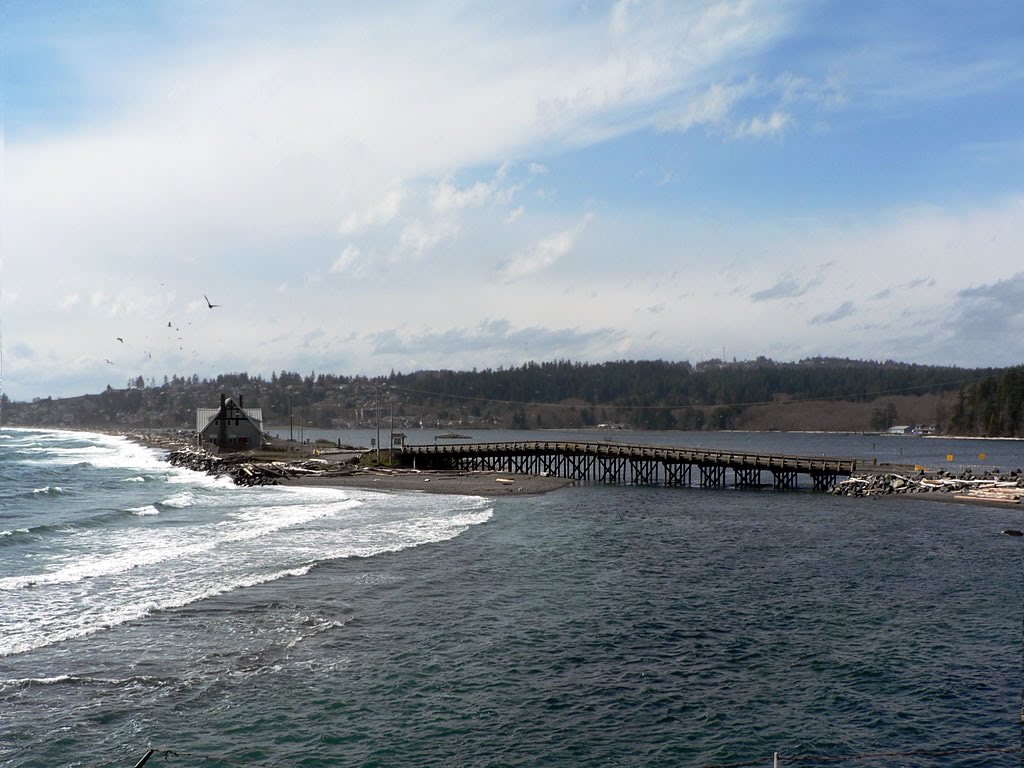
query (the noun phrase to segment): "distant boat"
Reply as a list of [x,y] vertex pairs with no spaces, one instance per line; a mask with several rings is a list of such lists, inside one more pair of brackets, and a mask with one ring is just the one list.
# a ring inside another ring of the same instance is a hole
[[435,436],[435,439],[442,439],[446,440],[455,439],[470,439],[470,436],[468,435],[452,432],[447,432]]

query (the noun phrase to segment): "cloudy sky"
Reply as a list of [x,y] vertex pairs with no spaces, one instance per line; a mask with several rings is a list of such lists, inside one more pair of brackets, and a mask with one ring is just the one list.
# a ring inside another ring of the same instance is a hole
[[364,375],[429,368],[507,367],[531,360],[799,358],[822,355],[970,366],[1024,363],[1024,18],[1019,1],[729,0],[476,2],[134,2],[5,0],[0,45],[4,149],[2,157],[2,302],[4,386],[12,399],[80,394],[173,375],[292,370]]

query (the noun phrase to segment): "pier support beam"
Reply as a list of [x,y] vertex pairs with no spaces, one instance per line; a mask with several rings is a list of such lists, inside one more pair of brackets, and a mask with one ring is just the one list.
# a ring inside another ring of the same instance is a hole
[[760,469],[750,469],[738,468],[733,470],[734,487],[740,488],[759,487],[761,483]]
[[774,490],[794,490],[798,488],[798,473],[794,470],[773,470]]
[[657,463],[646,459],[632,459],[630,462],[630,482],[635,485],[644,484],[656,484],[658,479],[657,476]]
[[545,473],[556,476],[560,476],[560,456],[553,454],[545,454],[538,457],[538,461],[541,473]]
[[835,488],[837,481],[837,475],[833,473],[811,473],[812,483],[812,490],[816,492],[828,493]]
[[700,473],[700,486],[706,488],[723,488],[726,486],[725,475],[725,466],[703,465],[699,465]]
[[663,466],[664,470],[665,485],[678,487],[685,486],[687,487],[692,486],[692,464],[665,463]]
[[598,480],[602,482],[616,484],[624,482],[626,474],[626,459],[617,457],[601,457],[598,461]]

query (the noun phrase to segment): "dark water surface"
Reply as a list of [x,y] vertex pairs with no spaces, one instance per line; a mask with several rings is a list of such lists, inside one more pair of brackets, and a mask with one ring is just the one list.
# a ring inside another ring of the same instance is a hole
[[[1022,539],[999,535],[1001,528],[1022,526],[1022,511],[909,500],[863,500],[770,491],[579,487],[544,496],[484,500],[363,493],[300,499],[207,486],[201,478],[149,468],[152,480],[126,482],[122,507],[139,510],[147,492],[156,511],[103,519],[89,482],[108,490],[125,458],[114,452],[107,467],[73,461],[77,479],[23,502],[5,501],[0,519],[1,600],[0,627],[11,640],[0,658],[0,765],[134,765],[150,746],[193,756],[155,756],[149,765],[414,766],[685,766],[748,761],[769,766],[771,753],[839,755],[1021,744]],[[1021,755],[993,752],[936,758],[864,758],[838,765],[1018,766]],[[58,550],[86,557],[93,547],[88,574],[69,571]],[[51,588],[73,594],[77,610],[59,604],[56,592],[34,602],[24,596]],[[108,541],[123,539],[164,557],[133,557]],[[54,622],[46,632],[22,621],[30,609]],[[8,460],[4,482],[17,480]],[[132,465],[124,477],[146,475]]]

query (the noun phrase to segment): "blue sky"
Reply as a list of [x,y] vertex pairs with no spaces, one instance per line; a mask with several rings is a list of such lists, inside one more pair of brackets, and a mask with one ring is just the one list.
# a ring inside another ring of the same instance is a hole
[[372,375],[397,370],[510,366],[530,360],[769,358],[786,361],[821,355],[971,366],[1003,366],[1024,363],[1024,17],[1020,2],[686,2],[388,3],[17,2],[4,2],[0,46],[4,135],[2,213],[4,387],[13,399],[91,393],[139,377],[290,370]]

